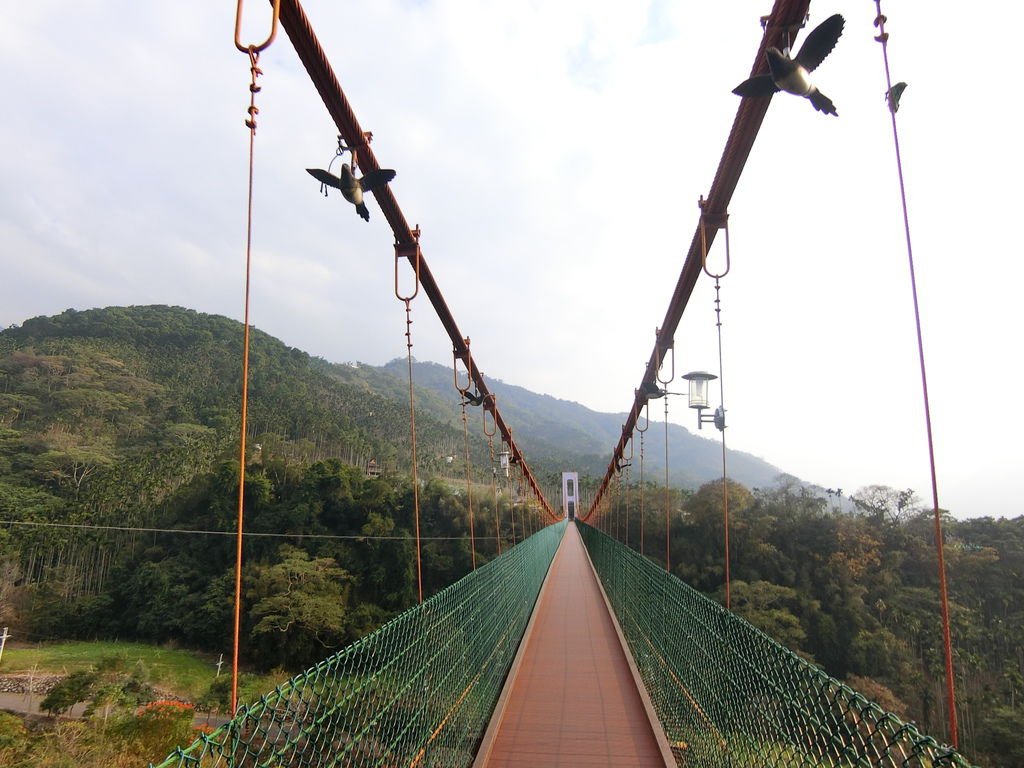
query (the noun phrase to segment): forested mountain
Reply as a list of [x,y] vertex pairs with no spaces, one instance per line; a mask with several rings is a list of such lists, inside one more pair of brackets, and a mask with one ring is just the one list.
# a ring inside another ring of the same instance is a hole
[[[56,317],[36,318],[0,332],[0,594],[0,621],[10,621],[25,639],[110,634],[159,641],[178,639],[201,647],[222,648],[234,551],[227,533],[235,528],[242,333],[237,322],[184,309],[152,306],[66,312]],[[266,594],[266,616],[257,599],[248,620],[250,659],[262,665],[310,663],[411,604],[415,593],[409,537],[413,527],[409,465],[408,407],[377,379],[372,387],[353,367],[327,365],[256,330],[252,332],[246,479],[247,581],[252,595]],[[417,427],[424,487],[421,500],[424,534],[446,540],[425,545],[428,595],[466,573],[471,563],[466,502],[451,491],[456,478],[464,477],[463,430],[429,413],[444,411],[437,395],[424,391]],[[509,543],[539,521],[509,505],[510,487],[477,503],[480,561],[496,553],[496,516]],[[282,605],[274,590],[294,577],[319,593],[300,617],[284,615],[296,605]],[[489,479],[484,441],[472,438],[477,476]],[[367,468],[372,458],[385,476],[375,480]],[[278,627],[296,628],[286,639],[278,636]]]
[[[153,446],[155,437],[162,434],[165,452],[171,444],[230,437],[238,420],[242,334],[239,322],[173,307],[143,306],[66,312],[54,317],[39,317],[0,332],[0,354],[4,355],[5,391],[0,391],[0,423],[20,434],[36,434],[53,462],[73,454],[88,461],[83,469],[70,468],[70,480],[79,489],[97,469]],[[304,460],[339,456],[354,464],[374,459],[382,466],[408,466],[408,384],[405,360],[396,360],[383,367],[330,363],[291,348],[255,329],[252,333],[249,432]],[[557,489],[560,471],[574,468],[586,476],[602,477],[625,415],[598,413],[579,405],[494,380],[499,405],[535,473]],[[424,447],[420,457],[430,469],[444,470],[450,458],[464,455],[461,416],[450,367],[418,362],[414,365],[418,436]],[[670,474],[673,484],[692,488],[720,474],[720,444],[670,423]],[[771,483],[780,470],[744,452],[730,451],[730,474],[751,488]],[[471,411],[470,434],[475,471],[485,475],[486,453],[478,411]],[[660,476],[664,469],[664,452],[650,449],[646,457],[647,470]],[[36,427],[61,423],[60,446]],[[660,445],[663,426],[656,424]]]
[[[500,380],[489,380],[489,386],[496,395],[502,414],[513,427],[517,441],[522,438],[529,459],[577,470],[601,478],[606,471],[612,449],[619,440],[626,413],[607,414],[594,411],[578,403],[536,393]],[[669,459],[671,484],[685,488],[695,488],[705,482],[721,476],[721,446],[715,429],[700,436],[669,422]],[[781,474],[781,470],[750,454],[729,449],[730,474],[739,482],[750,487],[769,485]],[[645,455],[645,466],[655,476],[664,476],[664,423],[654,421],[663,417],[660,401],[654,400],[650,409],[652,425],[648,434],[649,448]],[[415,378],[420,387],[442,392],[452,389],[452,374],[449,368],[435,364],[421,364],[416,369]],[[391,361],[383,370],[403,377],[403,361]],[[672,403],[676,409],[684,407],[684,402]],[[626,393],[625,402],[631,401],[630,393]]]
[[[229,650],[238,464],[241,325],[177,307],[132,307],[64,313],[0,331],[0,622],[20,639],[115,638],[170,642],[217,652]],[[414,509],[408,466],[407,384],[404,360],[381,367],[329,364],[253,331],[249,442],[246,462],[243,646],[249,664],[298,671],[375,627],[416,600]],[[872,698],[941,737],[946,725],[933,522],[908,490],[862,488],[843,506],[790,478],[771,479],[775,469],[734,453],[737,482],[729,484],[733,608],[756,625]],[[945,520],[960,715],[966,753],[984,766],[1024,766],[1024,517],[1011,520]],[[427,363],[416,367],[424,591],[432,594],[542,524],[539,509],[522,503],[513,482],[492,482],[487,443],[479,434],[479,409],[471,409],[474,490],[466,492],[463,429],[449,367]],[[642,499],[645,508],[644,553],[660,562],[665,552],[665,508],[670,512],[672,571],[698,589],[721,598],[723,575],[720,480],[697,484],[717,475],[720,445],[673,428],[671,454],[695,473],[668,494],[656,482],[615,493],[602,529],[638,547]],[[500,404],[537,475],[551,483],[568,466],[600,475],[623,419],[494,381]],[[386,471],[375,478],[365,468],[371,457]]]

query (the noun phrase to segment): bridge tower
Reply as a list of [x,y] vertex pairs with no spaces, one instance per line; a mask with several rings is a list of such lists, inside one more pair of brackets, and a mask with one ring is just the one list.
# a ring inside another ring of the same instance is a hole
[[579,499],[578,472],[562,472],[562,507],[564,517],[569,520],[575,520]]

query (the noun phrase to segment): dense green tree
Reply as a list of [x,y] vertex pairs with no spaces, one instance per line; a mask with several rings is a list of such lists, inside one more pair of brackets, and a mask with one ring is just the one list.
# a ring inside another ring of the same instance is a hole
[[250,570],[246,580],[251,628],[251,654],[256,662],[264,668],[312,665],[338,647],[350,636],[346,606],[350,577],[332,558],[312,558],[304,551],[288,545],[282,545],[279,553],[280,561],[273,565],[257,566]]
[[808,636],[798,617],[801,601],[795,590],[763,581],[749,583],[742,581],[733,581],[731,591],[731,605],[734,612],[759,628],[780,643],[795,651],[803,650]]
[[40,709],[53,715],[65,713],[77,704],[87,701],[91,697],[98,678],[96,670],[80,670],[71,673],[58,682],[40,703]]

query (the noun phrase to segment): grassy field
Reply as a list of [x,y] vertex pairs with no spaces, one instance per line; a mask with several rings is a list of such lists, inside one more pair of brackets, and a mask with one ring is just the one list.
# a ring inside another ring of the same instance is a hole
[[[0,675],[34,670],[38,673],[65,674],[79,670],[87,670],[104,657],[117,657],[124,660],[128,669],[138,666],[142,668],[145,679],[158,688],[189,700],[195,700],[205,692],[216,676],[217,656],[190,651],[137,643],[105,642],[65,642],[27,647],[7,646],[0,662]],[[245,702],[254,700],[288,678],[286,674],[258,675],[244,674],[240,683],[239,699]],[[231,675],[230,658],[226,657],[220,674]]]

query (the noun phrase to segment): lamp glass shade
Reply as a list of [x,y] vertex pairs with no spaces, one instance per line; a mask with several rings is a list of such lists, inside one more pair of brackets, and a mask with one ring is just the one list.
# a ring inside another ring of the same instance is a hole
[[708,390],[708,382],[717,379],[715,375],[700,371],[696,371],[684,375],[683,378],[689,382],[688,398],[690,408],[703,409],[709,407]]
[[690,408],[702,409],[709,407],[708,394],[708,382],[704,379],[691,379],[689,382],[689,391],[688,396]]

